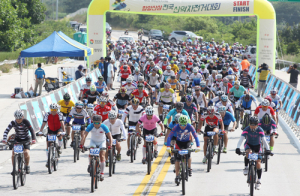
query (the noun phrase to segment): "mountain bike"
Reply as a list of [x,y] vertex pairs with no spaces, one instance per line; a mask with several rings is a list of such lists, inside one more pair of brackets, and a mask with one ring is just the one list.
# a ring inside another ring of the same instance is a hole
[[[248,125],[249,127],[250,122],[249,121],[251,116],[252,116],[251,112],[256,110],[246,110],[242,109],[240,110],[244,110],[244,118],[242,128],[242,130],[246,128]],[[238,120],[237,123],[239,123]]]
[[[236,123],[237,121],[235,129],[237,129],[239,127],[240,117],[240,110],[242,110],[238,107],[235,107],[234,116],[235,114]],[[235,105],[237,105],[236,103]]]
[[[173,106],[172,108],[172,105],[168,105],[164,104],[163,107],[162,120],[161,118],[162,123],[171,109],[172,111]],[[162,104],[161,102],[160,104]]]
[[[188,181],[189,174],[188,167],[188,161],[191,152],[195,152],[195,149],[185,149],[177,150],[179,149],[175,149],[171,151],[174,153],[175,153],[179,154],[176,156],[180,156],[181,160],[180,161],[180,172],[179,170],[180,179],[182,183],[182,194],[185,195],[185,181]],[[178,187],[180,183],[178,183],[177,185]]]
[[[125,141],[122,139],[118,140],[114,139],[112,141],[112,147],[108,152],[109,168],[109,176],[111,177],[115,172],[116,165],[117,159],[116,147],[117,141],[120,142]],[[108,140],[107,140],[108,142],[110,141]]]
[[150,93],[149,94],[151,101],[151,106],[153,106],[156,101],[155,92],[156,91],[155,87],[152,87],[152,92]]
[[[147,174],[150,175],[151,171],[151,163],[153,159],[154,156],[153,151],[153,143],[155,136],[150,134],[145,136],[146,146],[146,154],[147,170]],[[157,137],[157,138],[163,135],[162,133],[155,137]]]
[[26,181],[26,169],[24,151],[24,145],[29,145],[29,142],[27,141],[25,142],[15,142],[14,145],[14,153],[13,170],[13,174],[12,172],[13,180],[13,185],[14,189],[17,189],[21,183],[21,186],[24,186]]
[[122,115],[124,114],[125,110],[121,109],[118,109],[118,119],[122,119]]
[[224,136],[225,130],[223,133],[222,130],[219,130],[218,137],[218,151],[217,160],[217,164],[221,163],[220,162],[220,157],[222,152],[224,141]]
[[[247,183],[249,184],[250,188],[250,196],[253,196],[254,194],[254,183],[256,183],[257,179],[257,178],[256,161],[258,160],[258,156],[261,155],[263,155],[263,153],[249,153],[248,157],[249,161],[249,169],[247,179]],[[242,155],[245,156],[246,154],[246,152],[242,152],[238,155]]]
[[[260,142],[262,143],[262,148],[261,146],[262,150],[262,158],[261,162],[264,163],[265,163],[265,172],[269,171],[268,170],[268,163],[269,155],[266,154],[266,149],[263,143],[264,142]],[[265,138],[268,143],[269,145],[270,143],[270,141],[271,137],[275,134],[273,133],[272,133],[268,135],[265,135]],[[276,134],[275,136],[276,140],[278,138],[278,134]],[[273,154],[270,155],[273,156]]]
[[[67,146],[67,140],[68,142],[67,135],[63,135],[63,146],[65,150]],[[65,123],[66,118],[67,117],[63,116],[63,120]]]
[[74,155],[73,157],[74,159],[75,164],[78,159],[79,161],[79,154],[80,150],[79,146],[81,139],[81,126],[85,126],[83,125],[73,125],[72,127],[72,131],[76,132],[74,134],[74,138],[73,142],[74,141],[73,145]]
[[214,155],[214,151],[213,147],[214,145],[214,141],[213,136],[217,133],[215,132],[207,132],[207,136],[210,138],[208,138],[207,147],[206,153],[207,163],[207,172],[210,172],[211,168],[211,163]]
[[136,161],[136,153],[138,146],[138,136],[136,132],[136,127],[134,126],[129,126],[129,131],[132,131],[130,132],[129,133],[129,139],[130,155],[130,161],[132,164],[135,159]]

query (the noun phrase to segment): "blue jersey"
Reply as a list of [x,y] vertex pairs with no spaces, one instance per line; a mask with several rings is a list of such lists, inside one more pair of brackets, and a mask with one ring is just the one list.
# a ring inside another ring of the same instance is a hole
[[192,120],[192,114],[195,112],[197,112],[197,107],[195,103],[192,103],[189,107],[185,102],[184,104],[184,108],[188,113],[189,116]]
[[[169,112],[164,120],[164,124],[167,124],[167,121],[171,116],[173,120],[174,119],[176,114],[177,114],[176,108],[173,109]],[[188,117],[190,120],[188,112],[184,109],[183,109],[181,113],[184,115],[188,116]]]
[[274,130],[276,129],[276,123],[272,118],[270,124],[266,125],[267,124],[263,124],[263,120],[261,118],[260,121],[258,125],[265,131]]
[[106,84],[104,80],[100,86],[99,83],[100,82],[95,82],[95,84],[97,91],[101,93],[102,92],[103,92],[107,85]]
[[[168,126],[168,128],[170,128],[171,130],[178,124],[174,122],[176,121],[172,121]],[[177,133],[176,133],[172,136],[176,137],[177,135]]]
[[256,101],[253,95],[250,95],[250,99],[247,103],[247,101],[245,101],[245,96],[247,95],[242,95],[239,99],[239,100],[244,108],[251,108],[252,101]]
[[195,78],[194,80],[193,78],[192,87],[199,85],[200,85],[201,79],[199,78]]
[[265,137],[264,131],[261,127],[257,126],[259,127],[254,131],[256,132],[254,132],[250,130],[250,126],[247,127],[243,130],[242,135],[243,136],[247,139],[246,140],[245,144],[249,144],[254,146],[255,145],[260,145],[261,143],[261,138],[264,137]]
[[181,129],[179,125],[177,125],[173,128],[168,137],[167,144],[167,146],[170,146],[171,140],[175,133],[177,134],[176,139],[176,141],[185,142],[191,141],[190,140],[190,133],[192,133],[192,134],[195,139],[197,147],[201,146],[200,145],[200,142],[198,137],[194,128],[189,122],[184,130]]
[[236,121],[235,117],[229,112],[227,110],[223,119],[223,121],[224,125],[228,126],[231,122],[235,122]]

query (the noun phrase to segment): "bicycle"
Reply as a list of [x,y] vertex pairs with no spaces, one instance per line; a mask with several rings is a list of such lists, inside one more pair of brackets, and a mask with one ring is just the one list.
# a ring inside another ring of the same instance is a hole
[[[119,142],[125,141],[122,139],[118,140],[114,139],[112,141],[112,147],[109,151],[108,155],[109,165],[109,176],[111,177],[115,172],[116,165],[117,159],[116,154],[117,156],[116,149],[116,144],[117,140]],[[110,141],[108,140],[107,140],[108,142]]]
[[118,119],[121,119],[123,114],[124,114],[125,110],[121,109],[118,109]]
[[136,130],[136,127],[134,126],[129,126],[129,131],[132,131],[128,134],[130,135],[129,137],[130,153],[130,160],[132,164],[135,159],[136,161],[136,153],[138,146],[138,136],[135,130]]
[[219,138],[218,141],[218,149],[217,164],[221,163],[220,162],[220,157],[222,152],[224,141],[224,136],[225,130],[224,132],[221,130],[219,130],[218,137]]
[[[248,157],[249,161],[249,169],[247,178],[247,182],[250,186],[250,196],[253,196],[254,194],[254,182],[255,184],[257,180],[256,163],[257,159],[258,161],[258,156],[261,155],[263,155],[263,153],[249,153]],[[240,152],[239,155],[241,155],[245,156],[246,154],[246,152]]]
[[[262,148],[261,146],[262,150],[262,155],[263,153],[262,158],[262,163],[265,163],[265,172],[267,172],[268,168],[268,160],[269,158],[267,154],[266,155],[266,150],[264,145],[262,141]],[[266,135],[265,134],[265,138],[269,145],[271,137],[275,134],[273,132],[272,134]],[[278,138],[278,134],[276,134],[275,136],[276,140]],[[273,156],[273,154],[270,155]]]
[[[172,105],[168,105],[164,104],[163,107],[162,120],[161,118],[162,123],[163,121],[166,117],[170,110],[172,110],[173,106],[172,108]],[[161,102],[160,104],[162,104]]]
[[[155,136],[150,134],[145,136],[146,146],[146,154],[147,170],[147,174],[150,175],[151,171],[151,163],[153,159],[153,144],[154,138]],[[155,137],[157,137],[157,138],[163,135],[162,133]]]
[[25,166],[26,168],[25,162],[24,149],[24,145],[28,145],[29,142],[15,142],[14,145],[14,153],[13,172],[12,174],[13,178],[13,185],[14,189],[18,189],[19,185],[24,186],[26,181],[26,171]]
[[[174,153],[178,153],[181,159],[180,162],[180,168],[179,173],[180,179],[182,182],[182,194],[185,195],[185,181],[188,181],[189,174],[188,167],[188,158],[190,157],[190,153],[193,152],[195,152],[195,149],[185,149],[177,150],[179,149],[175,149],[171,151]],[[180,182],[176,184],[179,186]],[[174,171],[175,173],[175,170]]]
[[149,93],[149,95],[151,99],[151,106],[153,106],[156,101],[155,92],[156,91],[155,87],[152,87],[152,91],[153,92]]
[[[66,135],[63,135],[63,146],[65,150],[67,146],[67,140],[68,140]],[[66,118],[67,117],[63,116],[63,120],[65,123]]]
[[81,138],[81,125],[73,125],[72,127],[72,131],[75,131],[74,135],[74,139],[73,142],[74,140],[73,146],[74,154],[73,159],[74,157],[74,161],[76,164],[76,160],[79,160],[79,154],[80,150],[79,145],[81,140],[80,136]]
[[[240,110],[244,110],[244,118],[243,123],[242,130],[246,128],[248,126],[249,126],[250,123],[249,122],[251,116],[252,116],[251,112],[256,110],[246,110],[242,109]],[[238,124],[238,121],[237,122]]]
[[[207,163],[207,172],[210,172],[211,168],[211,162],[213,158],[214,154],[214,148],[213,150],[214,142],[213,136],[217,133],[215,132],[207,132],[207,136],[210,138],[208,138],[207,147],[206,153]],[[202,130],[201,133],[203,133]]]

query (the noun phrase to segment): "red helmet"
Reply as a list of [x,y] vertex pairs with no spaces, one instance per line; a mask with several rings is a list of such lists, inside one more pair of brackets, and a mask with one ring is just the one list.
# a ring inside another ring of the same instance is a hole
[[244,69],[243,72],[248,73],[250,71],[248,69]]
[[272,99],[270,96],[268,96],[264,98],[267,99],[271,105]]

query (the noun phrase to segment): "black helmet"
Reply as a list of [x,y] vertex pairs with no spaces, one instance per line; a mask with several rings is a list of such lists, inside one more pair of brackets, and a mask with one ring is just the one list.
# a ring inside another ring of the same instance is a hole
[[86,77],[86,82],[91,82],[93,80],[89,77]]
[[101,122],[102,120],[102,116],[98,115],[94,115],[92,119],[94,123],[95,122]]
[[251,124],[258,125],[259,122],[258,117],[254,116],[251,116],[249,121],[251,126]]
[[177,102],[175,105],[175,108],[179,110],[182,110],[184,106],[185,105],[181,102]]
[[174,80],[175,78],[176,80],[176,78],[173,74],[170,78]]
[[186,93],[189,95],[193,94],[192,93],[192,88],[187,88]]
[[165,82],[161,82],[160,84],[160,88],[164,88],[165,84]]
[[69,101],[70,99],[70,95],[67,93],[65,93],[63,97],[63,98],[65,101]]
[[271,118],[267,112],[263,117],[262,119],[263,123],[263,124],[267,125],[270,124],[271,120]]

